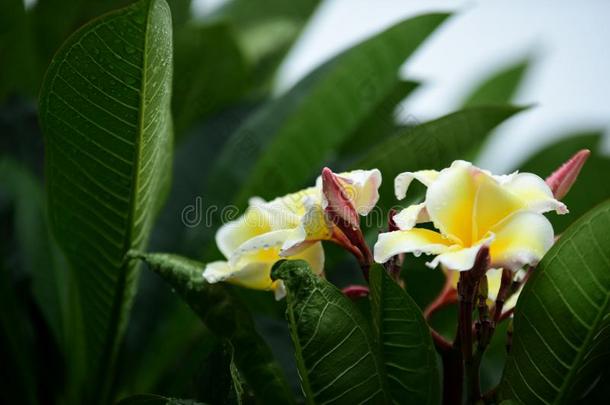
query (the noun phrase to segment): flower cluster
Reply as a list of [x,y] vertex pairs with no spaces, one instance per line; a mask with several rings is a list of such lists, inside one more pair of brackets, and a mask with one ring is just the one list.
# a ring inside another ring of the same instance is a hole
[[[352,233],[360,234],[358,226],[358,215],[367,215],[376,204],[379,197],[378,190],[381,183],[381,173],[377,170],[357,170],[336,175],[327,169],[313,187],[266,202],[259,198],[252,198],[244,215],[238,219],[222,226],[216,234],[216,244],[227,260],[209,263],[203,273],[206,280],[211,283],[226,281],[254,289],[273,290],[278,300],[286,294],[281,281],[271,281],[270,274],[272,264],[281,259],[303,259],[308,261],[314,271],[319,274],[323,273],[324,254],[320,241],[331,241],[341,245],[363,260],[362,241],[354,240]],[[358,232],[349,232],[357,228]]]
[[397,200],[405,199],[412,180],[417,180],[427,188],[424,201],[409,206],[392,216],[390,231],[380,234],[374,248],[374,255],[369,251],[359,224],[359,216],[366,216],[378,202],[381,177],[379,170],[359,170],[337,174],[325,168],[313,187],[269,201],[253,197],[244,216],[222,226],[216,234],[216,243],[226,260],[209,263],[204,270],[204,278],[211,283],[226,281],[254,289],[273,290],[278,300],[286,294],[282,282],[270,280],[270,271],[273,264],[282,258],[307,260],[317,274],[323,274],[324,254],[321,241],[329,241],[339,244],[356,257],[366,276],[372,262],[385,263],[405,253],[434,255],[427,265],[433,268],[440,266],[447,274],[448,285],[455,290],[459,272],[471,270],[483,248],[488,258],[485,270],[488,277],[490,299],[495,299],[499,291],[503,272],[508,270],[513,273],[512,280],[521,277],[524,269],[537,264],[552,245],[555,237],[552,225],[543,214],[552,211],[561,214],[568,213],[567,207],[555,197],[567,193],[588,155],[588,151],[581,151],[546,181],[530,172],[496,176],[461,159],[441,171],[427,170],[400,173],[395,179],[394,187]]

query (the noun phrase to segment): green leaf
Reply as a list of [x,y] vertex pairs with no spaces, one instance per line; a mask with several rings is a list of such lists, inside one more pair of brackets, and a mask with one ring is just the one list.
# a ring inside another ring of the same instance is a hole
[[158,395],[152,394],[139,394],[124,398],[116,403],[119,405],[204,405],[203,403],[190,400],[170,398]]
[[436,404],[440,402],[440,376],[436,359],[436,354],[428,326],[417,305],[406,292],[393,281],[381,266],[375,266],[371,269],[370,278],[371,303],[373,318],[374,330],[377,335],[386,375],[389,395],[395,403]]
[[520,87],[527,72],[529,62],[526,60],[506,67],[488,77],[481,83],[465,98],[464,107],[470,107],[478,105],[502,105],[510,102]]
[[24,8],[24,0],[3,0],[0,4],[0,62],[0,104],[4,102],[7,95],[11,93],[32,96],[37,92],[40,82],[40,77],[31,29],[31,22]]
[[[397,82],[387,95],[380,101],[374,109],[361,123],[354,133],[347,138],[345,143],[340,148],[338,155],[342,156],[346,154],[359,156],[360,157],[374,145],[392,134],[399,129],[399,125],[396,121],[395,110],[398,104],[402,101],[418,87],[419,83],[411,81],[401,81]],[[363,93],[368,92],[364,89]],[[368,91],[374,91],[372,88]]]
[[132,257],[142,259],[173,288],[214,334],[229,341],[233,348],[233,360],[258,399],[263,403],[290,403],[294,402],[281,370],[275,361],[269,348],[256,331],[253,321],[247,310],[221,285],[212,285],[205,282],[202,275],[205,264],[176,255],[158,253],[146,254],[132,253]]
[[290,325],[297,363],[306,400],[308,404],[339,403],[384,403],[387,399],[384,386],[382,365],[377,357],[374,339],[366,321],[355,305],[334,286],[312,272],[307,262],[300,260],[279,262],[274,267],[271,275],[273,279],[282,279],[286,285],[288,305],[286,315]]
[[62,340],[62,292],[69,283],[65,275],[53,274],[60,270],[55,266],[53,254],[44,213],[42,184],[30,172],[17,162],[5,157],[0,159],[0,184],[2,184],[2,191],[6,193],[13,202],[15,214],[14,223],[19,251],[23,269],[32,276],[33,286],[33,294],[58,343]]
[[501,395],[505,398],[512,398],[522,403],[566,404],[575,402],[592,387],[606,369],[610,358],[610,243],[607,232],[610,227],[610,200],[593,210],[568,229],[543,259],[522,291],[515,311],[513,347],[507,361],[501,385]]
[[347,139],[391,91],[398,81],[398,70],[404,61],[447,16],[446,14],[428,14],[403,21],[346,51],[317,69],[288,93],[264,108],[250,119],[237,131],[221,154],[217,167],[210,175],[212,189],[232,193],[224,201],[229,200],[241,189],[237,196],[238,205],[242,205],[252,195],[270,198],[296,190],[319,174],[322,165],[331,158],[335,149],[348,140]]
[[476,146],[480,145],[491,130],[505,120],[523,109],[522,107],[506,106],[496,106],[492,107],[478,107],[462,110],[412,128],[407,128],[373,148],[365,158],[355,167],[364,169],[377,168],[383,173],[384,179],[391,179],[380,191],[380,205],[391,207],[396,201],[392,184],[392,180],[401,172],[428,169],[441,169],[447,166],[455,159],[467,159],[471,157]]
[[235,100],[247,90],[249,79],[249,69],[238,45],[235,36],[227,23],[216,23],[207,25],[193,24],[186,25],[176,33],[175,44],[174,96],[172,104],[177,136],[179,136],[197,121],[218,111],[222,107]]
[[600,173],[610,173],[610,157],[602,151],[602,132],[593,132],[575,134],[566,137],[558,142],[548,146],[537,152],[523,163],[517,166],[522,171],[531,172],[544,177],[550,174],[580,149],[591,149],[591,154],[574,185],[567,196],[563,199],[570,211],[570,215],[553,215],[549,217],[557,234],[564,231],[568,226],[598,204],[610,197],[610,182],[600,180]]
[[282,0],[267,0],[255,2],[247,0],[232,0],[222,7],[213,15],[211,19],[224,19],[230,22],[237,34],[240,45],[249,61],[254,67],[252,78],[256,81],[256,85],[266,92],[270,86],[272,77],[276,70],[320,2],[320,0],[293,0],[289,2]]
[[[40,118],[45,138],[47,195],[51,229],[74,271],[80,292],[86,336],[89,388],[94,391],[106,392],[114,360],[135,291],[138,271],[134,264],[124,260],[128,249],[145,247],[156,212],[160,207],[170,172],[172,135],[170,109],[172,65],[171,17],[165,0],[142,0],[129,7],[113,12],[89,23],[75,33],[65,42],[52,61],[44,81],[40,101]],[[104,403],[105,397],[91,392],[92,396]]]
[[82,330],[82,320],[76,288],[73,275],[70,273],[64,258],[49,232],[48,221],[44,208],[44,197],[42,186],[37,178],[18,162],[6,157],[0,159],[0,177],[1,191],[8,194],[14,205],[14,223],[19,261],[18,265],[31,279],[31,293],[47,324],[52,333],[52,338],[60,346],[67,363],[68,378],[72,383],[65,395],[73,401],[78,401],[77,382],[85,367],[80,360],[84,349]]

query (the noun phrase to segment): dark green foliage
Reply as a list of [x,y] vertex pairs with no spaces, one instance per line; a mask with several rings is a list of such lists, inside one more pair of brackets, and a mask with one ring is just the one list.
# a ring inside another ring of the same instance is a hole
[[604,180],[603,173],[610,173],[610,158],[602,150],[603,134],[596,132],[581,133],[568,136],[558,142],[544,148],[527,159],[528,160],[518,167],[523,171],[530,171],[544,177],[550,174],[580,149],[591,149],[591,155],[585,164],[576,182],[568,194],[563,200],[566,204],[570,212],[568,215],[559,216],[555,215],[549,217],[554,226],[556,233],[560,233],[585,213],[610,197],[610,182]]
[[214,334],[230,342],[233,348],[233,360],[259,400],[266,404],[270,401],[293,402],[292,398],[281,371],[273,359],[269,348],[256,332],[250,313],[221,285],[209,285],[202,277],[204,264],[175,255],[163,254],[143,254],[133,253],[132,257],[142,259],[172,287],[191,308]]
[[610,227],[610,202],[606,202],[590,212],[568,229],[539,265],[520,296],[515,315],[513,351],[508,358],[501,385],[502,397],[512,398],[522,403],[551,403],[556,404],[573,403],[578,400],[597,384],[608,364],[610,343],[610,239],[607,234]]
[[286,261],[277,264],[272,271],[272,279],[283,279],[288,291],[287,318],[289,322],[303,389],[307,403],[312,404],[337,403],[380,403],[388,400],[384,387],[383,367],[377,356],[374,339],[366,321],[353,303],[348,299],[333,285],[312,273],[306,261]]
[[437,404],[440,399],[441,388],[436,360],[436,355],[428,327],[418,307],[408,294],[392,280],[381,266],[374,266],[371,270],[370,280],[372,315],[374,328],[379,346],[380,355],[383,361],[389,394],[395,403]]
[[49,217],[52,231],[74,271],[79,288],[86,335],[88,381],[98,380],[95,386],[103,392],[108,389],[106,376],[110,375],[119,340],[125,327],[137,279],[137,267],[124,260],[125,253],[132,248],[145,247],[155,214],[160,208],[170,177],[172,135],[170,109],[172,62],[171,21],[169,9],[164,0],[144,0],[93,21],[71,36],[54,57],[46,76],[40,98],[40,116],[46,144],[46,175]]
[[[410,128],[406,128],[374,147],[355,167],[365,169],[378,168],[383,174],[385,179],[394,179],[400,172],[428,169],[441,169],[447,166],[458,157],[466,158],[474,153],[476,147],[480,145],[490,131],[502,122],[523,109],[522,107],[504,106],[496,107],[476,107],[459,111],[429,122]],[[385,207],[396,205],[392,181],[382,186],[380,204]]]
[[[145,250],[168,251],[208,260],[219,256],[212,237],[227,217],[219,212],[230,203],[242,209],[250,197],[274,198],[311,184],[325,164],[335,171],[377,168],[383,173],[380,207],[361,224],[371,247],[394,199],[392,179],[400,172],[445,167],[456,159],[472,160],[492,129],[523,109],[509,105],[527,73],[529,60],[510,65],[484,79],[465,97],[464,109],[426,123],[408,115],[406,122],[395,121],[398,104],[420,84],[399,75],[399,68],[446,18],[447,14],[427,14],[403,20],[329,59],[283,95],[271,97],[275,71],[321,1],[317,0],[232,0],[196,22],[190,16],[191,0],[38,0],[35,5],[18,0],[3,0],[0,5],[0,393],[0,403],[86,403],[153,404],[348,403],[439,403],[442,387],[430,326],[449,339],[456,330],[456,306],[445,308],[426,323],[420,311],[436,296],[444,280],[443,272],[424,268],[424,258],[407,257],[404,266],[405,290],[378,265],[370,270],[369,295],[351,301],[336,286],[366,282],[355,262],[339,245],[325,244],[325,279],[311,273],[305,261],[278,262],[271,275],[284,281],[288,298],[278,304],[270,293],[221,284],[209,285],[203,278],[203,263],[172,254],[145,254]],[[504,365],[507,322],[500,324],[480,370],[486,399],[503,403],[596,403],[608,397],[610,259],[607,232],[610,222],[610,184],[603,178],[610,170],[610,159],[602,153],[600,132],[577,134],[542,149],[518,168],[545,177],[582,147],[593,153],[565,201],[572,214],[549,217],[561,239],[541,263],[520,297],[514,324],[514,344],[498,392],[494,391]],[[406,203],[421,195],[422,187],[415,184]],[[139,277],[140,259],[152,270]],[[174,128],[179,141],[173,154]]]

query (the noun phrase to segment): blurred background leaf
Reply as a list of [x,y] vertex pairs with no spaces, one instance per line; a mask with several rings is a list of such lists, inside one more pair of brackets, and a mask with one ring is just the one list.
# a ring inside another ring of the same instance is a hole
[[221,285],[208,284],[203,278],[204,263],[169,254],[147,254],[133,253],[131,257],[142,259],[174,289],[216,336],[229,342],[233,350],[232,358],[240,372],[259,400],[264,403],[279,401],[283,403],[295,402],[280,368],[274,359],[271,351],[255,330],[254,324],[248,310],[244,307]]
[[469,107],[479,105],[485,105],[504,104],[510,102],[514,97],[523,83],[529,64],[529,60],[524,60],[505,67],[494,73],[484,80],[473,89],[469,95],[465,98],[464,107]]
[[269,92],[275,72],[310,17],[320,2],[320,0],[294,0],[290,2],[279,0],[260,0],[255,3],[247,0],[232,0],[222,7],[209,18],[213,19],[226,19],[230,21],[237,32],[239,41],[248,61],[254,68],[253,72],[254,86],[262,92]]
[[528,158],[525,162],[517,166],[518,170],[536,173],[543,177],[548,176],[580,149],[588,149],[592,152],[584,166],[577,180],[568,194],[563,200],[566,204],[570,212],[568,215],[550,215],[549,218],[552,223],[557,234],[563,232],[568,226],[594,207],[610,197],[610,182],[603,180],[602,173],[610,173],[610,157],[603,150],[603,137],[601,132],[589,132],[572,134],[565,136],[559,141],[544,148]]
[[176,96],[172,100],[173,115],[175,123],[176,133],[182,135],[193,123],[219,111],[223,107],[244,95],[248,88],[250,70],[233,33],[231,25],[224,23],[217,23],[206,25],[192,23],[184,26],[176,32],[174,40],[174,48],[175,60],[173,92]]

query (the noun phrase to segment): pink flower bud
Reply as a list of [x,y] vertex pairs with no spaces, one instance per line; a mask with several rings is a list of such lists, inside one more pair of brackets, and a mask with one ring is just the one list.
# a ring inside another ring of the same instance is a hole
[[559,200],[566,196],[572,186],[576,180],[583,166],[590,155],[590,150],[584,149],[575,154],[574,156],[562,165],[549,176],[546,180],[547,185],[549,186],[555,198]]
[[322,189],[327,204],[325,209],[331,220],[340,227],[342,223],[349,226],[353,229],[359,228],[359,216],[352,202],[347,195],[343,186],[338,178],[329,168],[325,167],[322,171]]

